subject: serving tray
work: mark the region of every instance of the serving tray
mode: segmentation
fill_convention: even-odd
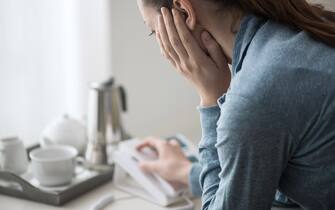
[[[28,172],[20,176],[19,176],[7,171],[0,171],[0,194],[33,201],[56,206],[61,206],[67,202],[72,200],[89,191],[113,179],[114,167],[104,167],[104,169],[98,169],[100,171],[90,170],[78,165],[76,168],[76,172],[75,176],[70,184],[65,186],[57,187],[42,187],[39,183],[32,175],[30,168],[29,167]],[[35,146],[27,150],[28,152],[35,148],[39,146]]]

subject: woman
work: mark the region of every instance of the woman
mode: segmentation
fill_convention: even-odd
[[[193,84],[200,96],[200,104],[199,109],[203,134],[199,147],[201,173],[198,179],[202,193],[203,209],[256,210],[270,209],[277,188],[304,209],[315,210],[335,210],[335,43],[335,15],[317,6],[313,6],[302,0],[138,0],[139,7],[145,21],[155,34],[160,45],[162,53],[170,61],[177,71]],[[142,163],[142,167],[147,170],[154,170],[171,181],[177,181],[168,176],[172,170],[152,167],[154,163]],[[141,146],[151,146],[159,152],[159,160],[166,158],[162,148],[164,144],[156,140],[148,140]],[[185,161],[173,169],[182,168],[190,170]],[[231,79],[228,64],[232,64]]]

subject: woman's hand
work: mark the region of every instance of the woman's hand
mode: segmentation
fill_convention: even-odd
[[[169,141],[163,140],[156,138],[151,137],[144,140],[142,144],[138,145],[137,149],[140,151],[144,148],[148,147],[156,151],[157,155],[157,160],[140,162],[139,165],[142,170],[147,172],[160,174],[160,176],[171,183],[178,185],[182,184],[184,185],[188,185],[189,173],[191,169],[192,164],[186,157],[182,151],[177,141]]]
[[[198,43],[188,28],[179,11],[173,9],[172,11],[173,17],[167,8],[162,8],[162,12],[163,16],[159,16],[158,25],[158,29],[156,32],[157,39],[160,45],[161,51],[164,56],[169,59],[178,72],[180,73],[195,86],[200,96],[202,106],[209,106],[217,104],[217,99],[225,93],[229,86],[231,77],[229,67],[225,56],[220,46],[212,37],[209,33],[205,31],[201,34],[201,38],[208,52],[208,54],[202,50]]]

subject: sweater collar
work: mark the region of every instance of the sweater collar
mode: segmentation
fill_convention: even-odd
[[[233,59],[232,64],[233,72],[233,76],[235,76],[239,70],[240,70],[245,56],[249,46],[257,32],[264,23],[265,23],[264,19],[262,19],[253,15],[247,15],[242,19],[240,29],[236,36],[235,41],[233,53]]]

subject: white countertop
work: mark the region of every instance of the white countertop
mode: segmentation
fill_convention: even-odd
[[[115,197],[116,201],[115,201],[103,210],[134,210],[132,209],[141,210],[163,210],[167,209],[148,202],[136,197],[116,189],[111,182],[109,182],[100,187],[99,187],[92,191],[87,193],[76,199],[67,203],[61,207],[56,207],[38,203],[6,196],[0,194],[0,209],[9,210],[90,210],[90,207],[102,198],[107,195],[111,194]],[[200,209],[200,205],[201,205],[199,200],[195,200],[196,209]]]
[[[122,191],[118,190],[113,186],[112,181],[102,186],[97,188],[94,190],[85,194],[78,198],[65,204],[64,206],[60,207],[56,207],[25,200],[15,198],[2,195],[0,195],[0,210],[88,210],[98,201],[105,196],[111,194],[115,197],[116,201],[109,205],[103,210],[168,210],[168,208],[161,207],[131,195]],[[193,200],[196,206],[195,210],[200,210],[201,206],[201,202],[200,199]],[[300,209],[287,209],[277,208],[273,207],[271,210],[302,210]]]

